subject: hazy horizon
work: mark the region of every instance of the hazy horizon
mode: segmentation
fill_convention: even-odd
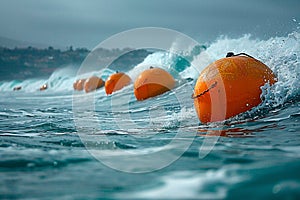
[[[14,40],[23,41],[34,44],[40,44],[63,48],[68,46],[93,48],[100,42],[113,35],[126,30],[134,28],[147,27],[160,27],[173,29],[181,32],[195,39],[201,43],[212,41],[223,35],[231,37],[238,37],[246,34],[250,34],[258,38],[264,39],[276,36],[283,36],[299,28],[300,4],[299,0],[289,0],[285,1],[277,0],[261,0],[245,1],[229,0],[225,1],[221,0],[208,0],[198,1],[194,0],[184,1],[172,1],[168,0],[162,1],[155,0],[151,1],[141,1],[137,0],[125,1],[111,0],[113,1],[96,0],[80,1],[58,0],[47,1],[27,0],[22,1],[12,0],[0,0],[0,36]]]

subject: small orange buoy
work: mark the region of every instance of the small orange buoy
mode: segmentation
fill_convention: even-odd
[[[104,81],[100,78],[96,76],[93,76],[89,78],[84,82],[84,88],[86,93],[93,91],[99,88],[104,86]]]
[[[109,77],[105,83],[105,90],[107,95],[110,94],[111,94],[116,91],[121,89],[126,86],[130,84],[131,80],[129,76],[123,73],[119,73],[117,72]]]
[[[250,56],[244,53],[235,55],[230,52],[227,57],[216,61],[205,68],[200,75],[196,83],[193,96],[195,108],[199,118],[202,123],[220,121],[224,120],[251,109],[261,103],[260,96],[262,92],[260,87],[268,83],[271,85],[275,83],[277,79],[271,69],[261,62]]]
[[[174,88],[175,86],[175,81],[173,77],[167,71],[163,70],[163,69],[150,67],[150,69],[144,71],[139,75],[134,84],[134,93],[136,97],[137,100],[142,100],[162,94]]]
[[[40,87],[40,91],[46,90],[48,87],[48,86],[49,85],[45,84]]]
[[[84,86],[84,81],[85,83],[86,79],[78,79],[80,80],[76,80],[73,84],[73,87],[74,89],[79,91],[83,90]]]

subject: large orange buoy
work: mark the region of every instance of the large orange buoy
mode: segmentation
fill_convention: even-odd
[[[85,83],[86,79],[78,79],[80,80],[76,80],[73,84],[73,87],[74,89],[79,91],[83,90],[84,86],[84,81]]]
[[[105,90],[107,95],[110,94],[111,94],[116,91],[121,89],[126,86],[130,84],[131,80],[131,78],[127,75],[123,73],[116,72],[116,73],[112,75],[106,80],[105,85]]]
[[[200,75],[196,83],[193,96],[194,100],[194,104],[199,118],[202,123],[220,121],[224,120],[251,109],[261,103],[260,96],[262,92],[260,87],[268,83],[271,85],[275,83],[277,79],[271,69],[261,62],[250,56],[244,53],[235,55],[230,52],[227,57],[216,61],[205,68]]]
[[[174,88],[175,84],[175,81],[173,77],[167,71],[163,70],[163,69],[150,67],[150,69],[144,71],[139,75],[134,84],[134,93],[136,97],[137,100],[142,100],[162,94]]]
[[[89,78],[84,82],[84,88],[86,93],[87,91],[87,93],[95,90],[104,86],[105,83],[104,82],[102,79],[96,76],[93,76]]]

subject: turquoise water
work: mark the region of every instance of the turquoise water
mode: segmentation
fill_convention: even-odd
[[[166,65],[168,70],[177,78],[178,86],[172,91],[151,99],[141,102],[136,101],[132,93],[133,85],[129,86],[109,97],[105,96],[103,89],[88,95],[72,91],[72,84],[75,79],[75,72],[68,68],[57,71],[47,80],[29,80],[23,81],[24,88],[17,92],[11,92],[12,88],[21,82],[1,82],[0,107],[0,199],[95,199],[106,198],[111,199],[120,198],[133,199],[182,198],[201,199],[264,199],[268,198],[281,199],[299,199],[300,195],[300,124],[300,96],[299,33],[295,32],[283,37],[264,40],[253,39],[247,35],[237,39],[221,38],[197,52],[191,51],[189,58],[192,65],[197,65],[200,72],[209,62],[225,56],[228,51],[248,53],[264,62],[275,72],[279,80],[274,86],[264,86],[262,95],[263,103],[250,111],[223,122],[206,125],[199,123],[190,96],[198,74],[188,65],[180,68],[181,61],[163,52],[157,52],[150,55],[143,62],[128,72],[132,77],[136,76],[135,70],[146,64],[155,62]],[[85,98],[95,98],[95,108],[93,112],[79,113],[76,106],[85,108]],[[40,92],[35,90],[45,82],[51,83],[48,91]],[[210,55],[210,59],[203,61],[200,52]],[[111,73],[108,69],[105,73]]]

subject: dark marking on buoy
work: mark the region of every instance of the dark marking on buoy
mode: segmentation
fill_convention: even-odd
[[[226,57],[231,57],[243,55],[254,59],[256,60],[256,59],[248,54],[242,52],[242,53],[235,54],[232,52],[228,52],[226,55]]]
[[[208,90],[210,90],[217,86],[217,81],[215,82],[206,90],[199,94],[195,96],[192,96],[195,94],[192,94],[191,98],[194,99],[199,97],[203,95],[208,92],[210,91]]]

